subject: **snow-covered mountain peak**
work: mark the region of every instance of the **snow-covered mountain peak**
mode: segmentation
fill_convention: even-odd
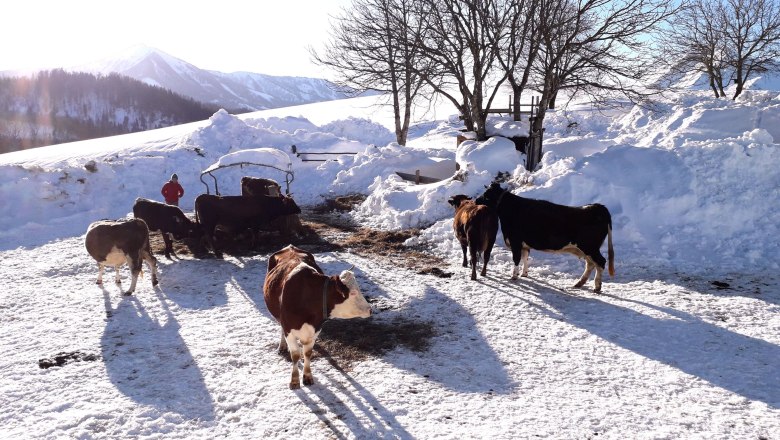
[[[144,45],[137,45],[128,48],[111,57],[91,63],[66,69],[72,71],[79,71],[103,75],[117,73],[131,77],[147,83],[165,88],[177,93],[205,103],[215,104],[233,110],[245,109],[256,110],[289,106],[345,98],[346,94],[340,93],[326,80],[315,78],[274,76],[248,72],[225,73],[217,71],[205,70],[158,49]]]

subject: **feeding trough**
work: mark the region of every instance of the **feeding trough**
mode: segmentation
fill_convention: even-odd
[[[220,195],[217,177],[213,174],[222,169],[234,167],[255,166],[268,168],[277,170],[284,173],[284,179],[286,186],[285,191],[288,196],[290,193],[289,187],[294,178],[294,174],[292,170],[292,165],[289,156],[283,151],[273,148],[258,148],[252,149],[242,150],[227,154],[219,158],[219,160],[201,172],[200,176],[200,180],[206,187],[206,193],[211,194],[209,185],[204,179],[205,174],[210,176],[213,181],[214,189],[214,194]]]

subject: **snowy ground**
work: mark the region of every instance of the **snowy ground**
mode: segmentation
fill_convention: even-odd
[[[219,111],[208,121],[144,133],[0,155],[0,336],[0,438],[621,438],[780,439],[780,202],[779,95],[753,90],[737,102],[715,100],[695,92],[664,102],[661,110],[630,109],[614,114],[568,110],[549,114],[542,167],[535,173],[525,172],[511,142],[498,138],[456,146],[457,117],[417,122],[408,149],[392,143],[385,116],[375,117],[349,100],[351,111],[337,104],[235,116]],[[94,284],[97,266],[84,250],[84,232],[91,221],[126,216],[137,196],[159,199],[159,186],[175,171],[186,188],[182,207],[189,211],[197,194],[205,191],[198,174],[228,154],[261,146],[289,153],[296,176],[291,189],[299,204],[313,206],[330,197],[359,192],[369,196],[354,210],[354,220],[377,229],[424,228],[419,238],[408,241],[446,260],[452,279],[421,275],[381,259],[360,257],[348,251],[316,255],[326,272],[335,273],[354,263],[362,289],[375,313],[359,325],[380,326],[400,318],[433,325],[427,351],[402,347],[355,363],[319,352],[313,364],[315,384],[297,391],[288,390],[290,362],[277,354],[278,331],[261,298],[267,255],[169,262],[160,257],[160,287],[152,289],[148,273],[133,296],[123,297],[109,270],[104,289]],[[613,212],[617,276],[605,279],[603,294],[569,289],[584,269],[575,257],[532,252],[530,278],[509,282],[511,258],[499,237],[487,278],[469,281],[452,234],[449,195],[478,195],[499,171],[507,173],[507,187],[517,194],[574,205],[601,201]],[[461,178],[416,187],[394,174],[459,161]],[[290,153],[292,143],[303,151],[357,152],[324,164],[305,163]],[[38,360],[77,351],[93,358],[43,370]],[[240,171],[220,176],[223,194],[237,193]],[[523,125],[496,119],[491,130],[506,134],[523,132]]]
[[[373,303],[377,323],[399,316],[434,324],[429,351],[421,353],[400,349],[341,372],[338,358],[317,357],[313,364],[316,385],[293,392],[288,389],[289,362],[275,353],[279,332],[263,303],[261,290],[267,257],[161,261],[161,285],[152,290],[147,276],[134,296],[126,297],[110,282],[102,289],[94,284],[96,266],[84,256],[82,239],[74,237],[28,250],[3,251],[5,277],[0,282],[0,316],[4,324],[0,369],[3,415],[0,436],[11,438],[259,438],[592,438],[776,438],[780,428],[780,318],[780,283],[775,275],[737,275],[723,280],[732,288],[718,291],[709,278],[624,266],[617,281],[605,283],[603,295],[568,288],[576,274],[531,269],[531,280],[508,281],[509,265],[490,267],[489,276],[470,283],[466,269],[450,266],[454,278],[442,279],[388,266],[345,253],[317,255],[326,272],[333,273],[355,263],[363,292]],[[37,361],[57,353],[75,351],[99,355],[99,359],[40,370]]]

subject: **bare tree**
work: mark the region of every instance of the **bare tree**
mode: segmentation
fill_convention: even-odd
[[[542,0],[507,0],[506,7],[509,15],[506,24],[506,31],[503,35],[503,39],[499,43],[499,55],[497,59],[501,67],[507,74],[507,81],[512,89],[513,105],[513,120],[520,120],[520,104],[521,96],[525,90],[530,78],[533,66],[539,53],[541,39],[538,30],[538,16]],[[494,26],[500,26],[499,22]]]
[[[431,87],[439,94],[454,104],[461,114],[467,129],[475,132],[479,140],[486,139],[486,128],[487,112],[501,85],[506,79],[507,73],[497,66],[499,42],[503,39],[510,11],[505,7],[508,2],[501,0],[420,0],[420,7],[417,13],[427,24],[425,37],[421,39],[424,54],[431,66],[437,66],[438,71],[426,77]]]
[[[728,60],[733,70],[733,78],[736,85],[733,100],[743,92],[746,81],[755,73],[777,70],[780,65],[780,6],[775,0],[719,0],[721,19],[725,27],[724,34],[729,53]]]
[[[680,61],[673,68],[673,72],[701,71],[707,74],[710,86],[716,97],[725,97],[725,85],[735,82],[734,99],[741,94],[748,79],[757,73],[777,71],[780,67],[780,6],[773,0],[689,0],[673,20],[666,34],[664,47],[666,56]]]
[[[720,6],[709,0],[689,0],[681,8],[672,18],[669,26],[661,33],[662,49],[656,61],[669,67],[667,75],[671,78],[692,72],[701,72],[706,74],[711,88],[716,97],[725,97],[724,85],[730,81],[725,40],[723,35],[724,25],[721,21],[724,15],[720,13]]]
[[[539,112],[532,130],[541,130],[546,109],[554,108],[558,94],[565,89],[571,96],[583,92],[593,101],[603,103],[610,97],[619,95],[634,101],[641,101],[649,93],[643,89],[642,80],[653,71],[653,64],[645,49],[649,42],[646,37],[674,12],[673,6],[667,0],[544,0],[539,13],[539,30],[542,40],[538,59],[539,89],[542,96]]]
[[[394,114],[396,141],[402,145],[406,144],[414,101],[420,96],[426,83],[423,77],[427,77],[425,65],[426,60],[421,58],[418,42],[423,34],[422,24],[412,12],[415,0],[354,0],[350,8],[343,10],[341,16],[335,18],[331,32],[330,40],[322,53],[311,50],[313,59],[316,63],[333,69],[337,76],[335,83],[345,89],[350,89],[358,92],[373,91],[388,93],[391,100]]]

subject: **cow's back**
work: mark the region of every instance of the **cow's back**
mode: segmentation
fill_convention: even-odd
[[[288,246],[279,251],[276,252],[269,257],[267,271],[270,273],[279,263],[290,260],[299,262],[303,262],[316,269],[320,273],[324,273],[320,267],[316,263],[313,254],[305,250],[296,247],[292,245],[288,245]]]
[[[133,219],[125,221],[111,221],[105,220],[92,223],[89,227],[85,239],[85,245],[89,254],[98,261],[103,261],[108,254],[115,248],[127,254],[130,254],[149,247],[149,231],[146,223],[141,219]]]
[[[281,187],[277,182],[271,179],[250,177],[245,175],[241,180],[241,188],[242,196],[252,196],[263,195],[275,197],[281,196]]]

